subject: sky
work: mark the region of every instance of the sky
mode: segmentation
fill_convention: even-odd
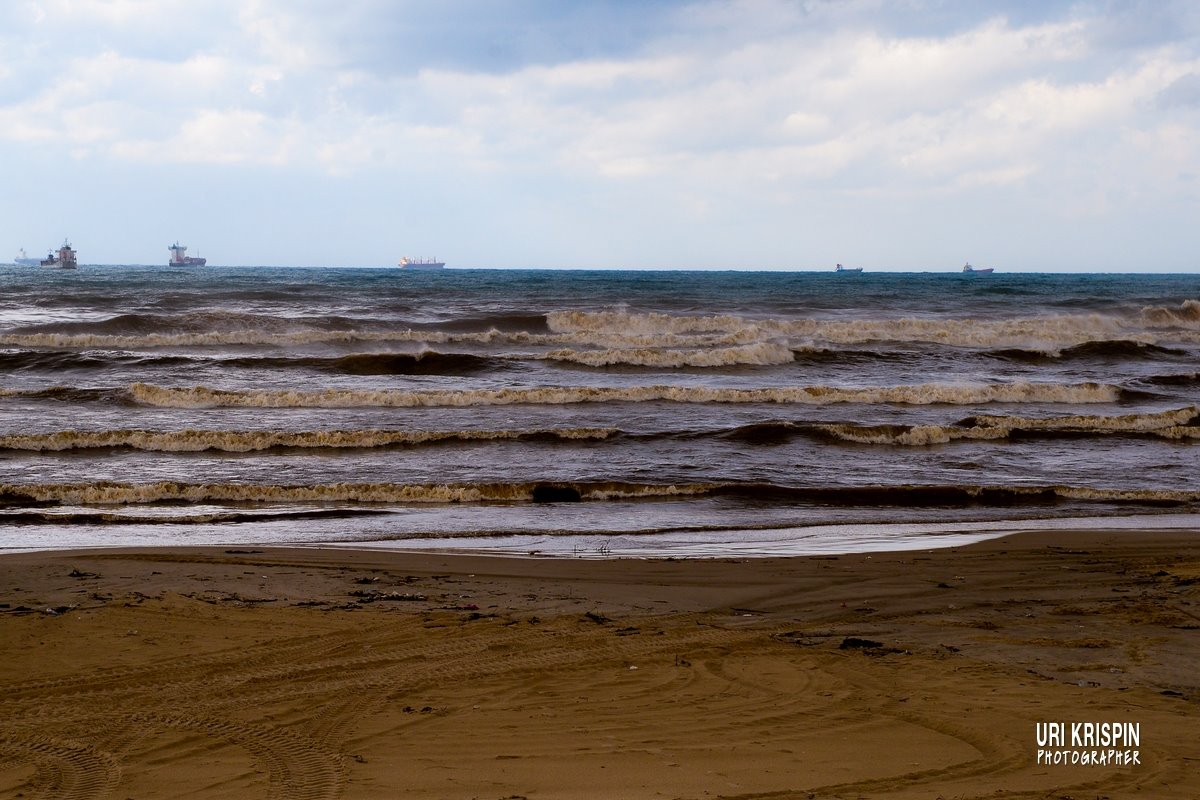
[[[175,240],[217,265],[385,266],[404,256],[441,258],[451,267],[826,270],[838,262],[867,269],[956,270],[966,261],[1004,271],[1200,272],[1200,4],[1192,0],[1096,1],[907,0],[205,0],[7,0],[0,5],[0,261],[22,248],[37,256],[69,237],[83,263],[164,263]]]

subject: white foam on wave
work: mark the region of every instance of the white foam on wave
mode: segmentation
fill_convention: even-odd
[[[1123,432],[1155,431],[1190,423],[1200,412],[1195,405],[1170,410],[1119,415],[1075,415],[1040,418],[1006,415],[975,415],[974,420],[977,425],[1001,428],[1031,430],[1089,430]]]
[[[1144,307],[1140,314],[1148,327],[1177,327],[1200,331],[1200,300],[1186,300],[1177,307]]]
[[[777,365],[791,363],[794,359],[794,354],[788,346],[777,342],[760,342],[754,344],[706,349],[689,348],[681,349],[649,348],[609,348],[597,350],[583,350],[563,349],[549,352],[539,357],[548,360],[573,362],[596,367],[620,365],[647,366],[670,368],[695,367],[715,367],[741,365]]]
[[[738,347],[784,342],[794,348],[817,342],[833,345],[880,343],[923,343],[974,348],[1025,348],[1053,353],[1089,342],[1115,340],[1152,344],[1179,342],[1195,343],[1200,337],[1200,300],[1187,300],[1177,307],[1148,307],[1135,314],[1070,314],[1000,319],[923,317],[875,318],[761,318],[729,314],[687,315],[624,311],[554,311],[545,315],[550,333],[497,330],[462,332],[401,328],[390,329],[294,330],[283,319],[230,328],[226,320],[218,329],[136,334],[66,332],[0,333],[0,346],[123,349],[252,345],[277,346],[312,344],[400,343],[553,346],[605,349]],[[587,357],[603,361],[601,355]]]
[[[736,332],[761,340],[788,339],[794,346],[808,341],[835,344],[898,343],[924,343],[977,348],[1027,348],[1051,352],[1096,341],[1120,340],[1157,345],[1162,339],[1192,341],[1192,336],[1170,337],[1161,329],[1175,327],[1191,328],[1200,303],[1187,300],[1180,309],[1147,309],[1137,317],[1093,313],[995,319],[923,317],[838,319],[805,318],[797,319],[758,318],[729,315],[698,316],[616,311],[566,311],[547,314],[549,329],[560,334],[592,334],[599,340],[633,334],[644,337],[665,336],[726,335]]]
[[[754,388],[719,388],[667,385],[624,387],[554,387],[454,390],[355,390],[335,389],[313,390],[225,390],[199,386],[180,388],[137,383],[131,386],[128,393],[137,402],[152,406],[182,408],[224,407],[309,408],[477,406],[525,404],[562,404],[664,401],[686,403],[766,403],[823,405],[840,403],[899,404],[1065,403],[1078,404],[1114,402],[1122,395],[1119,386],[1090,382],[1072,384],[1045,382],[1016,382],[999,384],[962,384],[940,383],[862,388],[823,386]]]
[[[0,495],[27,497],[35,501],[79,505],[123,505],[183,501],[194,503],[437,503],[526,502],[534,500],[535,492],[542,484],[529,482],[515,483],[445,483],[441,484],[345,483],[298,485],[227,483],[188,483],[161,481],[141,484],[107,482],[63,484],[0,484]],[[703,483],[658,485],[612,482],[578,485],[581,500],[603,500],[668,498],[701,495],[711,492],[717,485]]]
[[[785,496],[794,492],[798,498],[837,499],[846,488],[810,488],[764,487],[735,483],[692,483],[650,484],[618,482],[547,484],[533,482],[412,484],[392,483],[343,483],[296,485],[233,483],[190,483],[162,481],[141,484],[105,481],[92,483],[0,483],[0,494],[10,502],[23,498],[36,502],[72,505],[125,505],[184,501],[192,503],[444,503],[529,502],[537,500],[537,492],[544,488],[573,490],[581,501],[599,501],[701,497],[722,493],[766,489]],[[946,487],[913,485],[855,487],[854,492],[880,491],[898,499],[911,492],[918,496],[928,491],[951,490],[987,503],[990,497],[1041,499],[1048,495],[1090,502],[1119,503],[1184,504],[1200,502],[1200,491],[1066,486],[995,486],[971,485]]]
[[[1166,411],[1112,416],[1094,415],[1077,415],[1043,418],[1036,418],[1008,415],[976,415],[972,425],[865,426],[848,423],[834,424],[818,424],[814,427],[837,439],[865,444],[924,446],[967,440],[1003,440],[1021,432],[1035,432],[1069,434],[1099,434],[1142,433],[1173,440],[1200,438],[1200,427],[1190,424],[1200,411],[1194,406]]]

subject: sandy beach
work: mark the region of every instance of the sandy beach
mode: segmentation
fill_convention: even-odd
[[[1192,531],[1022,533],[958,549],[781,559],[596,561],[311,549],[159,549],[9,554],[0,564],[0,798],[519,798],[1195,797],[1199,795],[1200,538]],[[1066,752],[1136,751],[1136,764],[1039,764],[1038,723],[1064,723]],[[1073,724],[1136,723],[1136,747],[1072,747]]]

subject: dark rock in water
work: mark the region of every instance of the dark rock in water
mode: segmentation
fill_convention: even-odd
[[[538,485],[533,488],[532,499],[534,503],[573,502],[581,502],[582,498],[578,489],[567,486]]]

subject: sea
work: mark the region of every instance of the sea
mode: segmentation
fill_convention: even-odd
[[[0,270],[0,551],[168,545],[283,545],[478,551],[544,557],[679,557],[779,555],[948,546],[1018,529],[1200,527],[1200,275],[762,272],[87,266],[71,271],[12,266]]]

